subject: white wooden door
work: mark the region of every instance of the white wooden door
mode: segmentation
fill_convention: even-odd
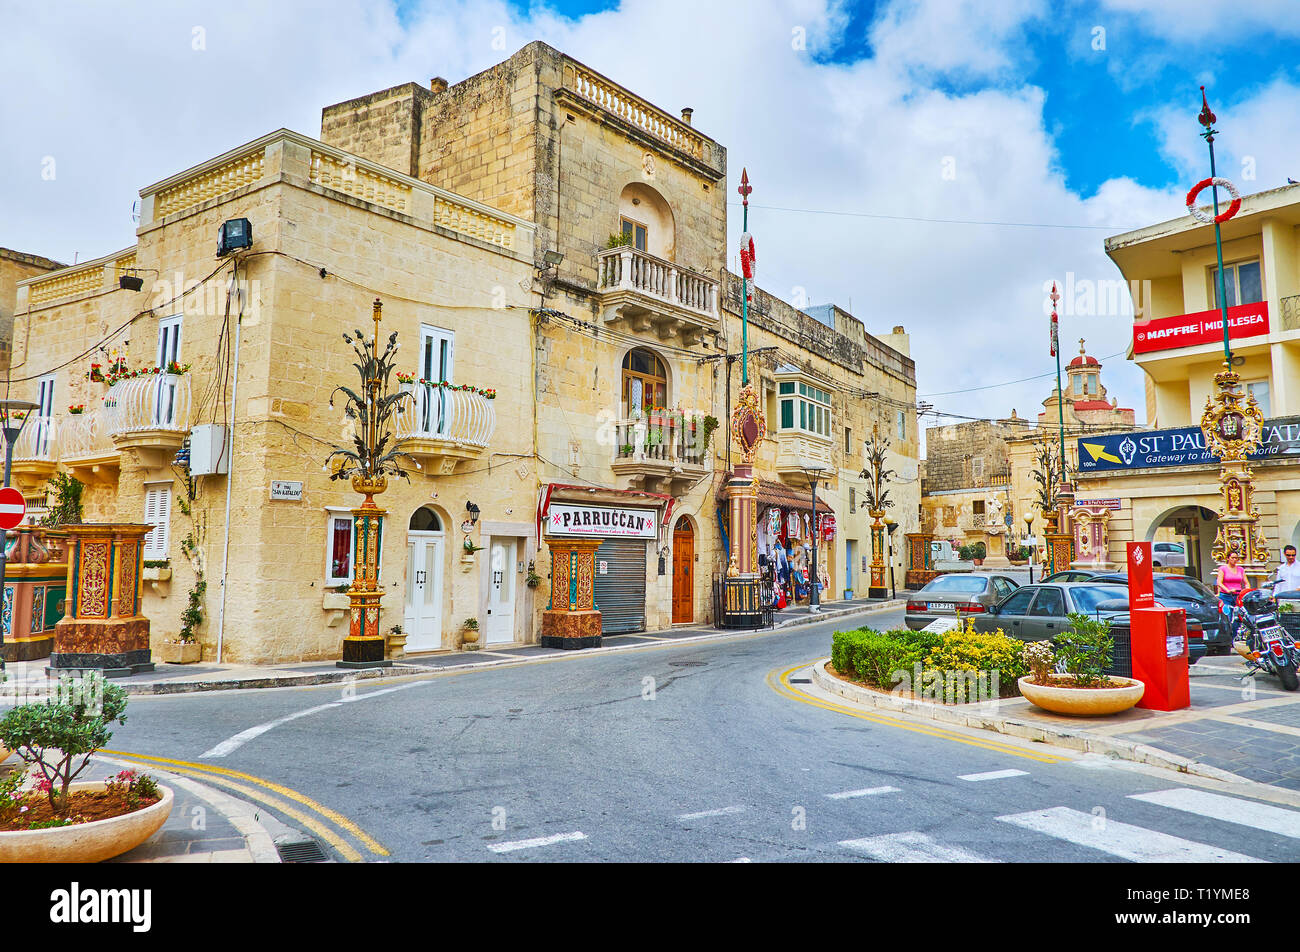
[[[153,424],[159,427],[171,427],[175,421],[175,404],[176,378],[165,372],[171,363],[180,363],[182,324],[182,316],[178,315],[160,320],[157,355],[157,365],[160,369],[160,374],[155,387],[155,401],[153,411]]]
[[[517,540],[511,539],[493,540],[490,552],[490,571],[485,640],[487,644],[509,643],[515,641],[514,628],[514,610],[517,574]]]
[[[422,324],[421,334],[420,377],[435,384],[445,381],[451,383],[453,378],[454,333],[450,331]],[[443,436],[446,432],[448,424],[447,394],[444,389],[436,386],[426,391],[424,401],[420,408],[420,426],[425,435]]]
[[[405,650],[409,652],[436,650],[442,648],[442,591],[443,587],[442,566],[443,538],[441,533],[421,533],[411,532],[408,537],[407,589],[404,619],[404,629],[407,635]]]

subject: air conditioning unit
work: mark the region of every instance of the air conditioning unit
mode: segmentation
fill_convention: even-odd
[[[230,443],[228,427],[220,424],[199,424],[192,428],[189,439],[190,447],[190,474],[194,476],[224,474],[228,473],[230,453]]]

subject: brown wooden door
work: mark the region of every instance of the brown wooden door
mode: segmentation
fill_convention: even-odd
[[[673,607],[672,616],[673,624],[693,622],[693,587],[694,539],[688,523],[684,529],[679,522],[679,527],[675,529],[673,539]]]

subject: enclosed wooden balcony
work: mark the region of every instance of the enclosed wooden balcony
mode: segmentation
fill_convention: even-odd
[[[604,323],[622,324],[639,333],[654,332],[662,340],[678,339],[683,346],[694,345],[704,333],[715,331],[719,325],[718,297],[719,285],[716,280],[628,246],[597,252],[600,302]]]
[[[451,475],[460,463],[477,459],[484,455],[495,431],[495,400],[482,391],[471,389],[462,390],[425,383],[403,384],[403,390],[411,395],[399,409],[395,430],[403,451],[415,459],[423,472],[429,475]]]
[[[104,402],[110,438],[118,450],[134,452],[147,467],[160,468],[170,463],[183,443],[191,425],[191,388],[189,374],[163,374],[146,375],[116,382],[109,390]]]

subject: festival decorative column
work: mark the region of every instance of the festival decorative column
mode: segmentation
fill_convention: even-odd
[[[576,649],[601,646],[601,614],[594,601],[595,555],[602,539],[549,537],[544,539],[550,551],[552,568],[551,600],[542,617],[541,646],[565,649]]]
[[[885,546],[884,539],[884,525],[882,520],[886,513],[882,510],[869,510],[868,514],[873,520],[870,528],[873,554],[870,569],[870,582],[868,594],[868,598],[888,598],[889,590],[886,578],[886,568],[883,556]]]
[[[908,551],[908,566],[905,576],[905,588],[913,590],[921,588],[938,574],[933,568],[930,546],[935,537],[932,532],[905,533]]]
[[[344,639],[342,665],[348,667],[365,667],[382,666],[384,661],[385,639],[379,626],[381,591],[379,587],[379,562],[382,540],[383,517],[388,513],[375,505],[373,496],[386,490],[386,478],[369,479],[363,476],[354,476],[351,481],[354,490],[365,495],[361,507],[352,509],[354,532],[354,580],[348,592],[350,604],[350,624],[348,636]]]
[[[1061,481],[1057,487],[1054,512],[1044,514],[1048,521],[1048,530],[1044,534],[1047,553],[1047,564],[1053,572],[1068,570],[1074,558],[1074,537],[1070,529],[1069,514],[1075,499],[1074,487],[1068,479],[1068,458],[1066,452],[1063,413],[1064,397],[1061,381],[1061,367],[1057,305],[1060,295],[1054,282],[1049,296],[1052,302],[1051,321],[1051,354],[1056,360],[1056,398],[1058,406],[1058,422]]]
[[[1214,226],[1218,268],[1217,293],[1223,331],[1224,369],[1215,375],[1216,395],[1207,398],[1200,424],[1210,450],[1220,461],[1220,486],[1223,502],[1212,558],[1224,564],[1230,552],[1236,552],[1252,585],[1257,586],[1267,580],[1268,542],[1258,524],[1259,513],[1254,503],[1254,474],[1247,458],[1259,448],[1263,416],[1253,396],[1241,391],[1239,374],[1234,373],[1220,225],[1234,216],[1241,207],[1241,198],[1232,182],[1216,176],[1214,145],[1216,115],[1211,111],[1202,85],[1203,107],[1198,117],[1209,151],[1211,176],[1197,183],[1186,196],[1186,209],[1197,221]],[[1212,192],[1213,216],[1196,206],[1198,194],[1208,187]],[[1220,213],[1218,190],[1222,186],[1232,199],[1228,207]]]
[[[728,577],[757,578],[757,480],[753,475],[753,464],[766,427],[765,417],[757,395],[748,378],[747,321],[752,281],[755,273],[755,244],[748,230],[748,196],[752,191],[746,171],[742,169],[741,185],[737,188],[743,199],[744,223],[740,251],[742,270],[742,385],[731,419],[731,433],[740,450],[742,459],[736,466],[728,485],[733,543]]]

